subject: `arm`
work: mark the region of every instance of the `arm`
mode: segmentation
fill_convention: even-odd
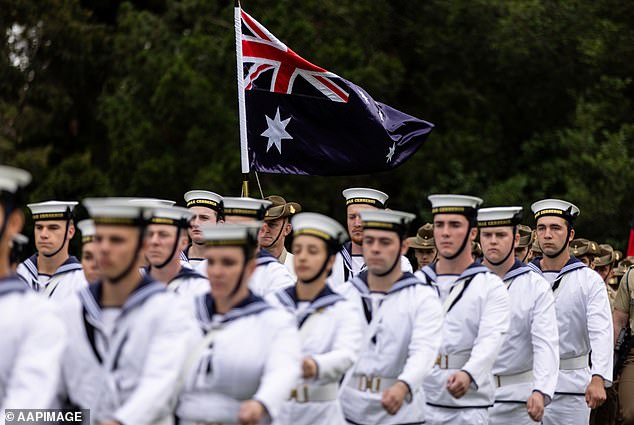
[[[488,291],[483,303],[478,334],[473,345],[470,358],[463,368],[463,371],[467,373],[472,380],[472,384],[477,388],[480,382],[484,381],[491,375],[491,371],[500,349],[502,345],[509,326],[510,314],[510,310],[508,292],[499,279],[497,282],[487,281]]]
[[[614,344],[621,329],[626,326],[629,319],[630,304],[631,298],[630,292],[628,286],[628,282],[627,278],[629,275],[629,271],[623,279],[622,279],[616,294],[614,302],[613,320]]]
[[[593,273],[587,284],[588,292],[587,319],[587,326],[592,354],[592,364],[591,371],[592,375],[602,378],[605,382],[607,387],[611,386],[613,370],[613,343],[614,334],[611,314],[611,310],[606,290],[603,282],[598,274]]]

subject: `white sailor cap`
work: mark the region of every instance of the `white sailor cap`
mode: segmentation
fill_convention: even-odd
[[[428,199],[431,203],[433,215],[446,213],[449,214],[460,214],[475,217],[476,215],[477,208],[482,204],[483,200],[477,197],[464,195],[444,194],[438,194],[434,195],[429,195]]]
[[[340,246],[349,239],[347,232],[341,224],[330,217],[318,213],[304,212],[296,215],[291,218],[291,222],[294,236],[301,235],[311,235],[323,239],[326,243]]]
[[[184,194],[184,199],[188,208],[198,206],[209,208],[214,210],[221,213],[223,206],[223,197],[216,193],[210,191],[202,190],[190,190]]]
[[[200,228],[205,245],[214,247],[229,246],[249,246],[254,247],[257,245],[258,235],[262,222],[256,220],[255,222],[230,224],[215,225],[203,224]]]
[[[259,220],[263,219],[267,208],[271,206],[271,201],[246,197],[225,197],[223,200],[223,206],[224,216],[237,216],[250,217]]]
[[[522,216],[521,214],[522,210],[522,206],[511,206],[507,207],[495,207],[479,209],[477,214],[478,227],[489,227],[516,226],[520,223]]]
[[[88,243],[94,241],[95,231],[95,222],[91,219],[85,219],[78,222],[76,226],[80,229],[82,236],[82,243]]]
[[[154,198],[129,198],[128,202],[139,205],[144,207],[151,208],[156,207],[171,206],[175,205],[176,201]]]
[[[580,213],[579,207],[567,201],[556,199],[544,199],[536,202],[532,204],[531,208],[534,214],[535,221],[542,216],[554,216],[561,217],[567,220],[568,222],[573,223],[576,218]]]
[[[25,170],[8,166],[0,165],[0,192],[16,193],[19,189],[28,185],[31,180],[31,174]]]
[[[136,202],[131,202],[132,198],[124,198],[112,197],[110,198],[85,198],[82,202],[96,225],[115,225],[142,226],[146,224],[150,216],[150,209]]]
[[[383,210],[389,197],[386,193],[370,188],[349,188],[342,191],[342,194],[346,200],[346,206],[353,204],[365,204],[374,206]]]
[[[403,236],[407,232],[409,225],[414,219],[416,215],[406,212],[391,210],[362,210],[360,213],[363,229],[371,229],[393,231]]]
[[[189,223],[193,216],[192,212],[186,208],[177,206],[166,206],[162,207],[151,208],[151,216],[149,224],[162,224],[171,225],[183,228],[188,227]]]
[[[74,208],[79,202],[73,201],[54,201],[48,201],[37,203],[27,204],[27,206],[31,211],[33,221],[44,220],[68,220],[72,218],[72,212]]]

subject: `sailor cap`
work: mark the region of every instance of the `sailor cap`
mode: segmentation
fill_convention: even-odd
[[[129,202],[135,204],[145,207],[150,208],[156,207],[171,206],[175,205],[176,201],[154,198],[129,198]]]
[[[309,235],[317,237],[329,242],[333,242],[339,245],[343,244],[348,238],[347,232],[340,223],[330,217],[321,214],[309,212],[304,212],[296,215],[291,218],[291,223],[293,227],[293,232],[294,236],[303,235]]]
[[[477,197],[464,195],[444,194],[428,195],[428,198],[431,204],[433,215],[446,213],[447,214],[458,214],[471,216],[475,216],[478,207],[482,204],[483,200]]]
[[[512,226],[518,225],[521,219],[522,206],[511,206],[509,207],[499,207],[483,208],[478,210],[477,221],[478,219],[478,227],[489,227]]]
[[[386,193],[370,188],[349,188],[342,191],[342,194],[346,200],[346,205],[357,204],[365,204],[374,206],[383,210],[389,197]]]
[[[571,203],[563,200],[553,199],[544,199],[536,202],[532,204],[531,209],[534,214],[535,220],[544,216],[556,216],[561,217],[572,223],[580,213],[580,211],[578,207]]]
[[[151,216],[149,224],[162,224],[171,225],[183,228],[188,227],[189,223],[193,216],[192,212],[186,208],[177,206],[166,206],[162,207],[151,208]]]
[[[244,197],[226,197],[223,199],[224,207],[224,213],[225,217],[230,216],[237,216],[250,217],[261,221],[264,217],[266,210],[272,203],[267,200]]]
[[[19,189],[25,187],[31,182],[31,174],[25,170],[8,166],[0,165],[0,192],[16,193]]]
[[[209,208],[214,210],[218,212],[222,212],[223,201],[223,197],[216,193],[210,191],[202,190],[190,190],[184,194],[184,199],[188,208],[198,206]]]
[[[122,198],[112,197],[110,198],[86,198],[81,202],[86,208],[96,225],[118,225],[141,226],[145,225],[150,216],[150,209],[137,202],[130,202],[136,198]]]
[[[33,221],[44,220],[68,220],[72,218],[72,211],[79,202],[73,201],[48,201],[37,203],[28,204],[27,206],[31,211]]]
[[[393,231],[403,235],[409,227],[409,223],[414,220],[415,215],[407,212],[392,210],[362,210],[360,213],[363,229],[369,229]]]
[[[76,226],[80,229],[82,236],[82,243],[88,243],[94,241],[95,231],[95,222],[91,219],[85,219],[78,222]]]
[[[204,242],[206,246],[253,246],[257,245],[258,234],[262,223],[260,220],[255,222],[230,224],[215,225],[203,224],[200,228]]]

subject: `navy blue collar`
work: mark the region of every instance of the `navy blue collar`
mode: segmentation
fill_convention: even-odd
[[[411,286],[425,284],[410,272],[404,272],[398,280],[394,282],[394,283],[387,293],[389,295]],[[366,297],[370,295],[370,291],[368,285],[368,271],[363,271],[351,280],[352,285],[357,289],[362,296]]]
[[[74,256],[69,256],[69,258],[55,271],[51,277],[68,272],[82,269],[81,262]],[[36,253],[30,257],[26,260],[23,263],[27,269],[34,279],[38,279],[39,272],[38,271],[38,266],[37,262],[38,254]]]
[[[205,277],[196,271],[192,269],[185,267],[181,266],[180,270],[178,272],[168,283],[168,284],[176,280],[181,279],[192,279],[197,278],[206,279]]]
[[[486,273],[491,271],[479,262],[480,261],[475,261],[470,265],[459,275],[455,281],[456,282],[463,280],[471,276],[474,276],[480,273]],[[436,272],[436,267],[437,263],[434,262],[421,269],[421,273],[425,275],[428,283],[432,282],[436,283],[438,279],[438,276]]]
[[[562,269],[558,273],[557,277],[554,279],[556,280],[562,276],[567,273],[587,266],[577,258],[571,255],[569,259]],[[535,257],[528,265],[532,270],[542,275],[545,273],[541,270],[540,263],[542,257]]]
[[[524,264],[519,260],[517,258],[512,267],[506,273],[502,280],[507,281],[516,278],[516,277],[529,272],[532,270],[529,266]]]
[[[277,258],[264,248],[261,248],[258,253],[256,257],[256,267],[268,264],[274,262],[279,262]]]
[[[122,314],[138,306],[151,297],[155,295],[166,291],[166,286],[159,282],[153,280],[146,274],[130,294],[122,307]],[[101,323],[101,298],[103,286],[103,282],[98,281],[83,289],[79,293],[81,301],[87,313],[95,321]]]
[[[20,278],[16,275],[11,275],[0,279],[0,296],[15,292],[25,292],[29,290],[29,286]]]
[[[181,252],[181,259],[186,260],[184,261],[195,260],[204,260],[204,258],[190,258],[189,255],[190,247],[191,249],[192,245],[191,243],[187,245],[187,247],[182,251]]]
[[[300,327],[309,316],[316,311],[335,304],[341,301],[345,301],[345,297],[335,292],[326,284],[323,289],[314,299],[309,302],[309,306],[298,315],[295,313],[299,302],[301,302],[297,295],[296,287],[292,286],[279,291],[275,294],[281,303],[296,316],[299,325]]]
[[[248,296],[226,313],[220,318],[220,323],[224,323],[238,319],[253,314],[257,314],[272,307],[263,299],[249,291]],[[214,320],[214,316],[217,315],[215,302],[209,292],[196,298],[196,313],[199,320],[206,326],[210,326]]]

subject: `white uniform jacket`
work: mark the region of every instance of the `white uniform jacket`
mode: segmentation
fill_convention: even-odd
[[[176,413],[182,423],[237,423],[241,402],[252,399],[262,402],[272,419],[276,418],[281,406],[287,399],[300,374],[300,343],[296,325],[292,316],[284,310],[272,307],[261,298],[251,293],[249,297],[223,315],[216,314],[214,301],[209,293],[195,299],[196,312],[200,325],[208,337],[210,332],[215,332],[212,340],[200,352],[199,360],[193,362],[193,367],[188,371],[185,388],[180,398]],[[206,343],[201,333],[198,344]]]
[[[173,411],[177,397],[178,382],[185,359],[199,332],[188,297],[180,297],[168,291],[163,283],[156,282],[144,277],[122,307],[111,334],[107,335],[99,301],[101,297],[102,283],[92,284],[63,305],[66,323],[72,343],[63,356],[63,381],[65,394],[70,404],[91,410],[91,424],[109,419],[125,424],[145,425],[173,415]]]
[[[185,249],[185,250],[180,253],[181,264],[185,263],[189,264],[191,268],[195,268],[197,266],[203,261],[204,261],[204,258],[194,258],[190,257],[190,253],[189,252],[192,245],[190,243]]]
[[[331,273],[327,280],[327,282],[332,289],[336,291],[341,291],[341,287],[348,281],[355,277],[355,274],[353,270],[353,263],[351,251],[352,247],[351,246],[352,242],[349,241],[344,244],[342,249],[337,253],[334,265]],[[411,263],[405,256],[401,256],[401,270],[405,273],[413,273],[413,269]],[[365,271],[367,268],[365,264],[363,264],[359,272]]]
[[[60,367],[61,359],[67,340],[66,332],[62,321],[59,317],[56,307],[42,296],[32,292],[16,275],[0,279],[0,356],[0,424],[5,425],[4,409],[45,409],[53,406],[60,380]]]
[[[533,391],[540,391],[545,396],[545,404],[549,403],[554,394],[559,366],[558,333],[554,300],[550,286],[542,277],[517,259],[512,268],[506,273],[503,280],[510,296],[511,314],[510,327],[493,368],[496,387],[495,402],[508,403],[517,402],[524,405]]]
[[[340,379],[357,359],[362,346],[363,339],[364,323],[355,306],[341,295],[333,291],[326,285],[323,290],[304,308],[298,308],[303,305],[296,295],[295,287],[290,287],[269,296],[272,305],[280,305],[295,316],[299,330],[302,347],[302,358],[310,357],[317,363],[317,377],[298,380],[290,401],[284,404],[278,420],[278,424],[323,424],[327,425],[346,424],[337,396]],[[296,365],[301,371],[301,364]]]
[[[430,285],[425,284],[410,273],[405,273],[393,285],[387,293],[371,292],[367,285],[367,271],[361,273],[351,281],[361,295],[363,313],[366,319],[364,347],[357,362],[348,373],[343,384],[340,399],[346,419],[352,423],[361,424],[388,424],[421,423],[424,419],[424,415],[420,389],[424,378],[431,370],[435,361],[441,339],[442,319],[442,310],[436,293]],[[398,380],[402,381],[408,385],[412,398],[403,403],[396,415],[390,415],[382,406],[381,400],[383,392]]]
[[[208,279],[196,271],[192,269],[181,267],[177,275],[168,282],[166,282],[168,290],[175,292],[179,294],[194,297],[210,292],[210,284]]]
[[[552,283],[558,325],[559,341],[560,370],[555,394],[567,394],[584,395],[592,375],[600,375],[605,381],[605,386],[611,386],[613,377],[613,327],[609,301],[603,280],[596,272],[587,267],[575,257],[571,257],[567,264],[560,270]],[[528,265],[535,271],[541,274],[540,264],[541,256]]]
[[[445,313],[439,356],[433,370],[425,379],[424,388],[427,404],[437,407],[460,408],[487,408],[492,406],[494,401],[494,391],[492,369],[508,329],[510,312],[508,293],[500,278],[478,263],[474,263],[453,281],[449,294],[445,299],[441,299]],[[448,377],[461,369],[471,375],[472,385],[465,395],[459,399],[454,398],[446,389]],[[436,262],[415,273],[423,280],[438,287],[438,277],[435,270]],[[437,288],[441,294],[445,292]]]
[[[45,284],[41,284],[39,280],[37,260],[39,254],[34,254],[26,260],[18,265],[17,274],[34,290],[38,292],[43,292],[47,297],[57,300],[63,300],[68,298],[73,294],[83,289],[88,286],[80,261],[75,256],[70,256],[55,272]]]

